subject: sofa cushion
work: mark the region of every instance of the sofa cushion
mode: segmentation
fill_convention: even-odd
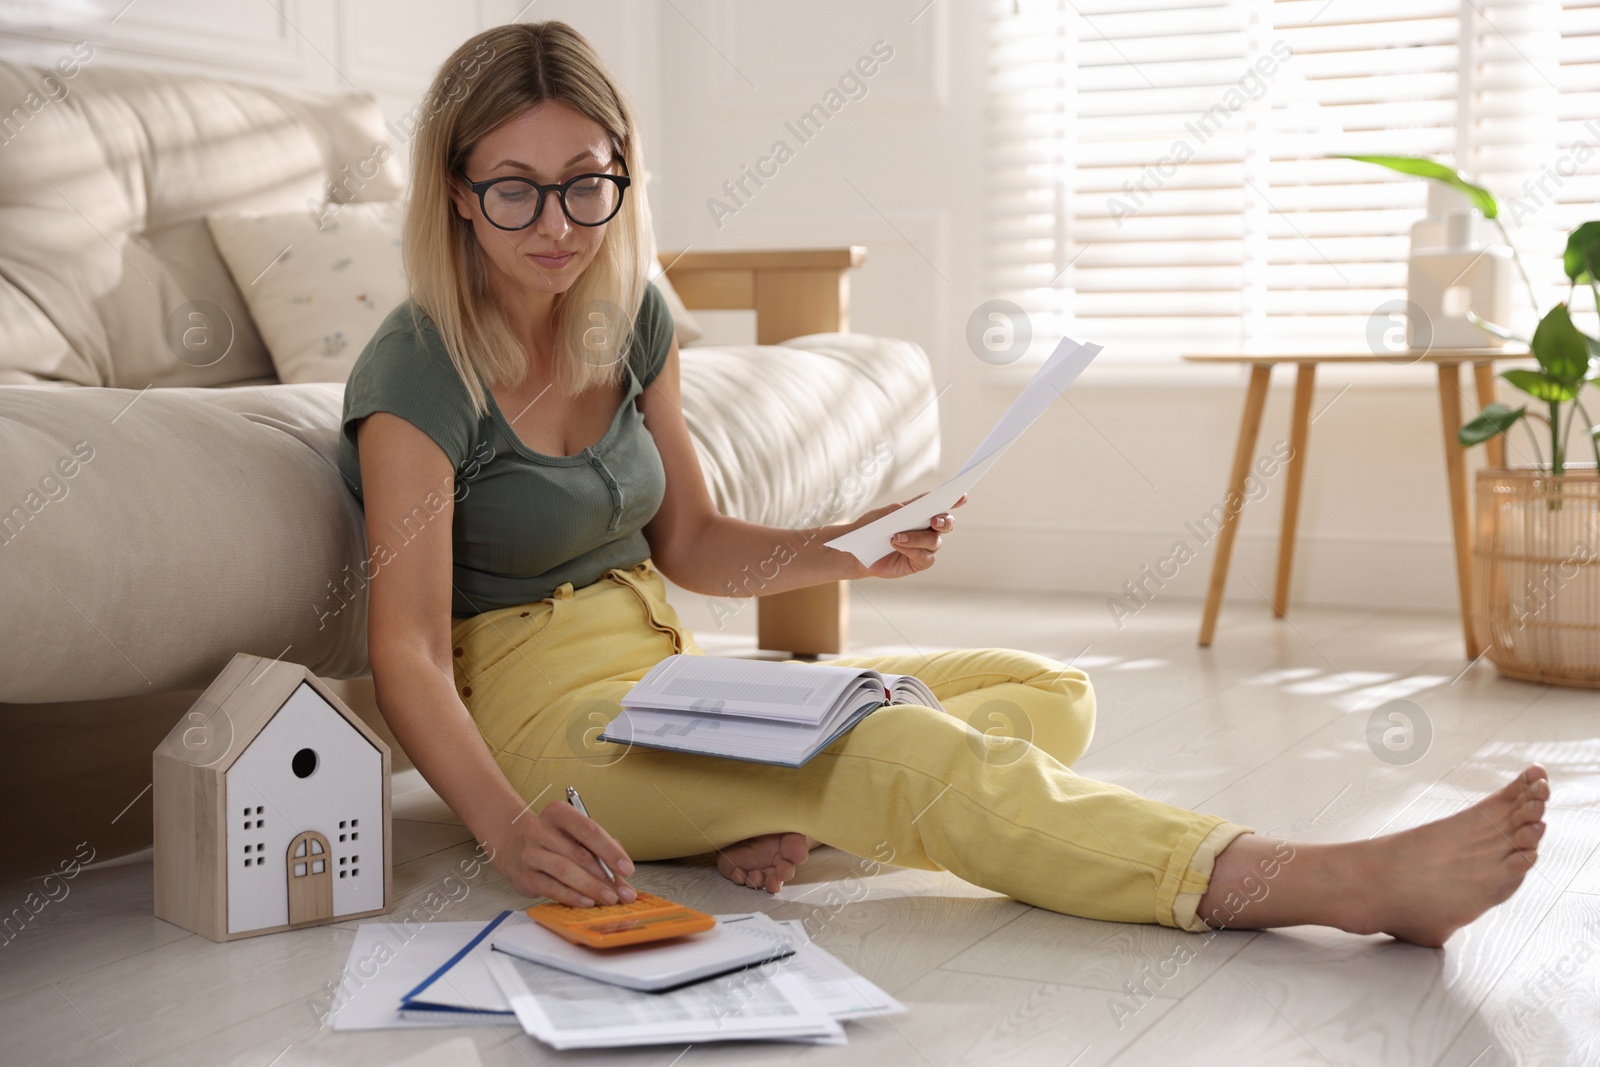
[[[265,341],[279,379],[285,383],[346,382],[355,360],[387,315],[408,296],[400,246],[402,204],[394,201],[330,206],[316,214],[305,209],[269,214],[252,212],[212,213],[206,220],[218,248],[249,306],[250,314]]]
[[[343,587],[346,565],[359,562],[365,546],[362,513],[333,463],[342,386],[279,385],[239,390],[0,387],[0,604],[0,702],[37,702],[203,688],[236,651],[292,659],[327,677],[351,677],[365,670],[365,595]]]
[[[278,379],[287,383],[347,381],[354,362],[386,315],[408,295],[401,251],[403,205],[398,202],[329,205],[320,211],[212,213],[205,220],[268,348]],[[700,338],[700,327],[683,304],[652,251],[650,276],[666,301],[681,346]]]
[[[683,411],[718,511],[752,522],[798,527],[846,521],[869,509],[872,500],[900,488],[937,466],[940,446],[938,413],[928,358],[920,347],[908,341],[860,334],[834,333],[802,336],[778,346],[697,346],[680,351]]]
[[[0,101],[37,101],[0,126],[0,288],[0,383],[61,381],[93,386],[214,385],[273,373],[265,348],[203,224],[206,213],[233,209],[288,210],[312,203],[395,199],[403,192],[403,176],[384,138],[382,114],[370,95],[293,93],[186,75],[80,65],[71,76],[0,61]]]
[[[239,651],[302,663],[326,678],[351,678],[366,672],[365,535],[360,507],[335,464],[342,384],[132,390],[0,386],[0,683],[0,703],[81,700],[204,686]],[[683,411],[714,502],[721,513],[750,521],[796,527],[847,521],[936,467],[939,456],[937,405],[928,358],[914,343],[851,334],[800,337],[784,347],[694,347],[681,352]]]

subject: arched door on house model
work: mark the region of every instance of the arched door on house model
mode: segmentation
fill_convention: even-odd
[[[329,865],[328,841],[314,830],[299,833],[291,842],[286,857],[288,900],[288,919],[290,925],[332,918],[333,912],[332,872]]]

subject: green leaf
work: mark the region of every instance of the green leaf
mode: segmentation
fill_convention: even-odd
[[[1577,394],[1577,390],[1573,385],[1551,376],[1542,371],[1522,369],[1513,369],[1501,372],[1500,377],[1519,389],[1539,400],[1549,402],[1564,402],[1572,400]]]
[[[1589,373],[1591,358],[1590,340],[1573,324],[1566,306],[1563,302],[1554,306],[1542,319],[1535,331],[1531,346],[1532,352],[1547,375],[1563,382],[1579,386]]]
[[[1600,221],[1589,221],[1577,227],[1569,236],[1563,259],[1566,275],[1575,283],[1582,283],[1593,277],[1595,266],[1600,263]]]
[[[1494,219],[1498,213],[1498,205],[1495,196],[1485,188],[1469,181],[1452,168],[1428,159],[1416,157],[1377,155],[1346,155],[1336,157],[1371,163],[1405,174],[1439,181],[1456,189],[1467,195],[1486,219]]]
[[[1526,405],[1513,409],[1502,403],[1494,402],[1485,406],[1481,413],[1458,431],[1457,438],[1462,447],[1469,447],[1481,443],[1509,430],[1526,412]]]

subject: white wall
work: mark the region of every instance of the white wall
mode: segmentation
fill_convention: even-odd
[[[943,395],[945,474],[953,471],[1016,392],[1017,375],[982,364],[964,346],[966,318],[983,298],[982,251],[984,28],[977,0],[827,0],[803,4],[745,0],[486,0],[449,4],[412,0],[282,0],[281,7],[245,0],[91,0],[0,0],[0,56],[49,63],[80,37],[94,42],[97,62],[185,69],[274,84],[372,90],[395,119],[415,104],[438,63],[472,32],[511,18],[563,18],[588,35],[635,100],[646,130],[656,225],[662,248],[716,249],[864,244],[870,257],[853,284],[854,329],[910,338],[929,351]],[[1119,595],[1122,584],[1169,554],[1192,520],[1220,501],[1242,400],[1243,374],[1181,366],[1115,366],[1110,351],[984,483],[926,581]],[[1455,599],[1437,398],[1423,369],[1380,366],[1357,373],[1324,372],[1316,404],[1331,405],[1314,427],[1295,576],[1295,597],[1304,602],[1450,609]],[[1270,592],[1281,475],[1245,516],[1229,594],[1243,599]],[[865,87],[804,144],[786,126],[815,103],[879,40],[894,50]],[[770,179],[735,206],[722,187],[769,153],[780,138],[795,151]],[[1289,370],[1279,369],[1258,452],[1286,437]],[[1212,558],[1208,548],[1161,591],[1162,596],[1200,596]],[[714,196],[738,209],[717,222],[706,204]]]
[[[866,4],[840,0],[801,5],[743,0],[674,0],[661,14],[664,164],[672,183],[654,205],[662,246],[707,249],[863,243],[870,256],[854,287],[853,328],[911,338],[931,353],[942,393],[946,477],[956,468],[1016,393],[1019,376],[979,362],[963,341],[967,317],[982,299],[984,28],[980,3],[945,0]],[[1120,595],[1122,584],[1170,553],[1180,537],[1204,548],[1183,526],[1222,499],[1243,397],[1244,374],[1231,368],[1110,365],[1092,369],[1001,464],[965,508],[928,581]],[[1453,609],[1455,593],[1438,403],[1431,371],[1383,366],[1340,374],[1325,367],[1315,406],[1330,406],[1313,429],[1295,575],[1295,598],[1304,602]],[[893,45],[895,56],[870,82],[866,98],[851,101],[719,227],[706,201],[787,133],[784,123],[821,98],[849,63],[881,39]],[[1281,474],[1244,516],[1229,594],[1244,599],[1272,593]],[[1257,451],[1264,454],[1287,435],[1291,369],[1279,368]],[[1208,547],[1160,592],[1164,596],[1203,596],[1213,552]]]

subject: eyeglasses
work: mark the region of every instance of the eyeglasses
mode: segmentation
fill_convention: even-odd
[[[620,211],[624,191],[632,181],[626,173],[626,164],[618,160],[625,173],[621,175],[597,173],[580,174],[558,184],[541,184],[524,177],[510,176],[475,182],[468,179],[466,185],[478,196],[484,216],[497,228],[514,231],[531,226],[540,216],[548,194],[557,193],[563,212],[576,225],[591,227],[605,224]]]

